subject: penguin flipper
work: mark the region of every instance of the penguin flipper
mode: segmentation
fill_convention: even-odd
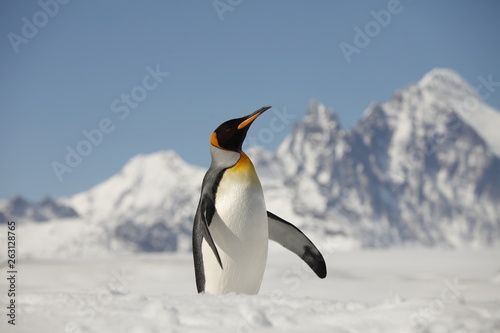
[[[209,228],[209,219],[210,222],[215,212],[215,206],[213,202],[209,197],[205,197],[201,204],[201,221],[203,236],[212,250],[222,270],[223,266],[216,246],[211,235]]]
[[[296,254],[321,278],[325,278],[327,274],[327,268],[323,257],[314,244],[296,227],[283,219],[268,211],[267,213],[268,217],[269,238]]]

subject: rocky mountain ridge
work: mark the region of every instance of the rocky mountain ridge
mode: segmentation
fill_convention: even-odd
[[[335,113],[317,101],[312,101],[303,120],[297,123],[275,153],[252,147],[248,152],[261,178],[269,210],[291,221],[317,240],[352,246],[377,247],[411,244],[452,247],[498,245],[500,241],[500,162],[497,144],[500,140],[500,131],[480,132],[480,128],[500,128],[500,113],[482,102],[471,87],[455,72],[444,69],[436,69],[426,74],[419,82],[401,89],[388,101],[370,105],[361,118],[351,129],[344,129]],[[133,157],[119,173],[89,190],[68,198],[57,199],[59,205],[73,208],[82,222],[80,228],[91,228],[102,249],[126,248],[135,251],[189,251],[192,222],[205,169],[185,163],[173,150]],[[85,246],[85,241],[78,241],[79,246]]]

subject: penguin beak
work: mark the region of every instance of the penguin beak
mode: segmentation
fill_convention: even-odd
[[[259,116],[267,110],[271,108],[271,106],[265,106],[263,107],[244,118],[244,120],[237,126],[238,130],[244,128],[248,126]]]

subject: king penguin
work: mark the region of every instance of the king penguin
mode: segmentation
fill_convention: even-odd
[[[223,294],[234,292],[234,293],[257,294],[260,288],[267,260],[268,240],[273,240],[299,256],[321,278],[327,277],[326,266],[323,257],[317,248],[299,229],[266,209],[262,187],[251,160],[241,149],[248,130],[253,121],[271,107],[265,106],[245,117],[230,120],[223,123],[213,132],[210,141],[211,164],[203,180],[200,198],[193,225],[193,251],[197,293]]]

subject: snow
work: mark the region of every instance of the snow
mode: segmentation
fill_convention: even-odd
[[[485,104],[480,96],[484,95],[486,101],[490,94],[481,94],[482,85],[478,85],[475,89],[456,73],[452,70],[440,68],[436,68],[427,73],[418,83],[418,85],[432,102],[453,108],[467,124],[473,128],[483,140],[487,143],[491,150],[496,156],[500,156],[500,124],[500,113],[492,108]]]
[[[20,221],[17,230],[19,237],[18,322],[15,332],[339,332],[500,332],[500,249],[487,246],[499,243],[498,197],[494,191],[478,194],[476,190],[485,180],[495,181],[497,159],[486,153],[500,143],[500,117],[496,111],[481,104],[469,114],[457,111],[466,96],[475,98],[474,91],[457,76],[446,70],[436,70],[395,96],[391,101],[372,106],[353,130],[344,131],[332,111],[316,102],[312,103],[305,120],[297,124],[275,154],[254,148],[249,152],[261,179],[268,209],[299,227],[322,251],[328,264],[329,277],[321,281],[294,255],[272,245],[260,295],[197,295],[190,249],[193,216],[198,200],[204,169],[187,164],[173,151],[135,156],[118,174],[89,190],[57,201],[73,206],[79,213],[79,218],[56,219],[42,223]],[[360,250],[360,246],[382,246],[400,244],[404,241],[441,246],[457,246],[457,251],[396,247],[389,250]],[[446,132],[453,109],[473,130],[464,125],[461,132]],[[424,148],[430,165],[411,154]],[[136,254],[141,251],[165,251],[167,243],[171,254]],[[13,331],[4,318],[0,322],[0,333]],[[6,252],[0,250],[0,264],[5,268]],[[6,278],[0,278],[0,290],[6,290]],[[386,178],[396,186],[383,185]],[[0,202],[0,212],[5,208],[6,202]],[[476,139],[479,134],[488,145]]]
[[[45,259],[84,257],[101,256],[107,253],[122,253],[127,250],[122,243],[112,237],[103,226],[91,222],[84,219],[76,218],[70,219],[61,219],[43,223],[27,222],[16,226],[17,233],[21,236],[22,251],[18,251],[17,258],[28,259],[28,258]],[[0,260],[6,260],[6,252],[0,252]]]
[[[17,321],[15,329],[2,318],[0,325],[1,332],[200,332],[425,332],[431,333],[460,332],[494,332],[500,329],[499,249],[467,250],[454,251],[401,248],[388,250],[339,252],[333,247],[323,249],[329,269],[327,278],[321,281],[294,255],[273,244],[260,294],[255,296],[230,294],[222,296],[196,295],[192,257],[186,254],[165,254],[99,258],[55,260],[23,260],[19,265],[17,306]],[[1,278],[0,289],[5,291],[7,281]]]
[[[165,216],[165,210],[172,210],[177,211],[177,215],[188,214],[184,212],[179,212],[177,201],[168,200],[172,198],[168,194],[175,193],[178,201],[187,200],[191,193],[185,193],[187,188],[199,190],[204,173],[203,169],[186,163],[173,151],[161,151],[156,153],[137,155],[128,162],[118,174],[90,189],[65,200],[76,208],[79,214],[97,221],[108,221],[114,219],[118,220],[132,218],[140,221],[141,219],[150,220],[152,212],[156,215],[155,219]],[[147,217],[143,218],[144,213]]]
[[[317,183],[308,177],[301,177],[298,181],[297,187],[297,191],[302,194],[302,198],[301,207],[296,208],[306,210],[309,212],[316,213],[320,214],[327,209],[327,199],[321,193]]]
[[[500,113],[483,103],[477,102],[477,107],[474,107],[470,113],[464,113],[460,114],[463,118],[483,139],[487,143],[491,150],[495,155],[500,157]]]
[[[393,144],[389,151],[389,155],[393,157],[390,162],[391,164],[390,170],[401,170],[402,166],[407,162],[407,156],[406,151],[408,143],[411,139],[412,132],[413,122],[407,113],[399,112],[397,121],[398,125],[395,129],[393,136]]]

